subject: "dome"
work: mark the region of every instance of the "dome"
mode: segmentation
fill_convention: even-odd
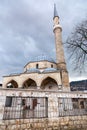
[[[35,68],[31,68],[27,70],[27,72],[32,73],[37,73],[41,72],[37,69]]]
[[[47,61],[55,63],[55,60],[48,56],[49,55],[43,54],[34,58],[32,58],[28,61],[31,62],[36,62],[43,61]]]
[[[46,68],[43,72],[43,73],[50,72],[56,72],[58,70],[54,68]]]

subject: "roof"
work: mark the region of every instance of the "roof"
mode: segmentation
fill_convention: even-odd
[[[39,73],[40,72],[39,69],[33,68],[31,68],[27,70],[27,72],[32,73]]]
[[[54,59],[49,56],[45,54],[42,54],[42,55],[35,57],[29,59],[29,61],[25,66],[30,63],[34,62],[47,61],[54,63],[56,63]]]
[[[51,72],[56,72],[58,70],[54,68],[47,68],[43,71],[44,73]]]
[[[53,68],[47,68],[42,72],[40,72],[40,70],[35,68],[31,68],[27,70],[28,71],[24,73],[44,73],[53,72],[57,72],[57,69]]]

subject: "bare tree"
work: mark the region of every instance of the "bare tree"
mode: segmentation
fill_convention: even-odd
[[[77,70],[79,70],[79,72],[82,72],[87,66],[87,20],[84,21],[78,25],[76,27],[72,34],[68,38],[66,42],[67,50],[69,53],[69,58],[72,63],[73,68]]]

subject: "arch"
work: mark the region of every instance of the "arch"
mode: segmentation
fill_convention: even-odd
[[[24,87],[22,88],[33,88],[31,89],[36,88],[37,84],[33,79],[30,78],[24,81],[22,86]]]
[[[48,77],[44,79],[43,80],[41,84],[41,88],[44,89],[54,89],[55,90],[56,89],[57,91],[58,87],[58,84],[56,80],[50,77]]]
[[[18,83],[14,80],[10,80],[6,85],[7,88],[18,88]]]

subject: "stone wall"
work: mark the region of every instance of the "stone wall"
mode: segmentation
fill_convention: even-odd
[[[0,126],[0,130],[87,130],[87,116],[74,116],[72,117],[63,117],[59,118],[45,119],[33,119],[27,120],[29,119],[25,120],[27,119],[23,120],[11,120],[3,121],[3,122]]]
[[[73,116],[59,117],[58,100],[58,98],[87,98],[87,93],[81,92],[58,92],[37,90],[19,89],[0,89],[0,130],[65,130],[87,130],[87,115],[77,116]],[[30,97],[44,97],[48,98],[48,118],[44,118],[34,119],[35,118],[29,119],[23,119],[7,120],[3,120],[4,109],[6,96],[13,96]]]

